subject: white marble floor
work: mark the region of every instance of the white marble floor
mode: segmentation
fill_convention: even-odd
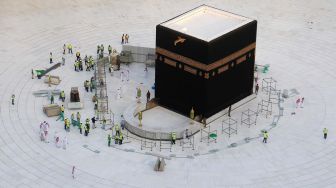
[[[0,5],[0,171],[0,187],[259,187],[336,187],[336,156],[335,99],[336,83],[334,59],[336,44],[336,2],[331,0],[316,1],[292,0],[275,1],[258,0],[211,0],[159,1],[149,0],[141,1],[75,0],[71,1],[63,0],[56,1],[34,0],[27,1],[13,0],[1,0]],[[115,48],[121,49],[120,40],[123,33],[130,34],[130,45],[155,47],[155,25],[203,3],[246,16],[258,19],[257,51],[256,60],[258,64],[270,64],[270,72],[262,77],[273,77],[281,89],[296,89],[300,94],[283,101],[284,115],[279,121],[276,127],[271,128],[272,118],[258,117],[258,124],[249,128],[240,124],[240,113],[248,108],[255,109],[257,104],[265,95],[262,94],[254,101],[234,111],[232,117],[238,120],[238,134],[230,137],[221,133],[221,118],[214,122],[212,128],[218,131],[218,143],[201,143],[199,134],[195,136],[195,150],[188,149],[183,152],[178,143],[171,152],[163,150],[162,155],[171,155],[172,159],[167,161],[166,171],[160,173],[154,172],[153,168],[156,158],[148,154],[149,149],[141,150],[139,141],[132,139],[120,146],[107,147],[107,133],[99,129],[93,129],[88,137],[84,137],[74,127],[69,134],[64,132],[62,123],[52,118],[47,118],[42,112],[41,107],[48,103],[47,99],[34,97],[31,92],[42,89],[49,89],[41,80],[31,79],[31,69],[45,68],[49,66],[49,52],[53,52],[55,61],[61,61],[62,44],[70,42],[74,45],[74,51],[79,51],[83,54],[95,54],[97,44],[111,45]],[[145,90],[150,88],[154,81],[154,70],[150,69],[146,76],[140,63],[123,68],[130,70],[130,82],[122,84],[117,74],[108,77],[111,109],[115,113],[116,122],[124,110],[135,101],[136,89],[139,85]],[[93,105],[90,101],[92,94],[86,93],[82,87],[83,81],[91,77],[93,72],[74,72],[72,63],[75,58],[68,55],[66,59],[66,65],[51,73],[62,77],[61,84],[51,88],[64,89],[68,95],[72,86],[79,86],[85,107],[81,112],[83,117],[93,117]],[[50,143],[39,142],[39,122],[46,120],[51,124],[50,133]],[[56,148],[52,140],[55,130],[63,136],[67,135],[69,144],[66,150]],[[258,136],[261,129],[271,129],[268,144],[263,144]],[[294,108],[294,102],[297,97],[305,97],[304,108]],[[112,97],[118,87],[123,87],[123,98],[119,100]],[[239,143],[247,137],[257,138],[233,148],[227,147],[233,143]],[[322,131],[324,127],[329,129],[328,139],[324,141]],[[13,107],[9,100],[12,94],[16,94],[16,103]],[[72,166],[76,166],[75,179],[71,176]],[[66,110],[66,115],[70,117],[71,111]],[[274,115],[279,112],[274,107]],[[156,147],[153,152],[158,152]]]

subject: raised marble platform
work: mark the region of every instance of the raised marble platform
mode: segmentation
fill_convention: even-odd
[[[124,114],[125,119],[127,123],[126,128],[128,130],[135,135],[153,140],[170,140],[170,136],[171,132],[176,132],[177,138],[178,139],[184,138],[183,137],[187,128],[188,132],[192,131],[192,134],[197,132],[204,126],[200,123],[192,120],[184,116],[165,108],[159,106],[146,110],[146,104],[134,104],[127,108]],[[142,127],[139,127],[138,112],[143,111]]]

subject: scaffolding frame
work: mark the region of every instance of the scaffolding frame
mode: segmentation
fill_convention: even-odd
[[[262,100],[262,101],[258,103],[258,109],[257,111],[259,115],[259,113],[262,114],[264,112],[266,112],[266,118],[267,118],[269,114],[271,117],[272,113],[272,108],[273,110],[272,103],[270,101]]]
[[[210,130],[210,126],[203,128],[200,129],[201,136],[200,141],[201,143],[203,140],[207,140],[207,144],[209,145],[209,143],[213,142],[217,143],[217,137],[215,138],[211,138],[210,135],[212,134],[216,134],[218,137],[217,130],[213,130],[213,131]]]
[[[266,117],[267,119],[268,115],[272,115],[273,105],[274,104],[279,104],[279,102],[278,97],[281,92],[282,91],[278,90],[277,91],[276,84],[278,82],[271,77],[269,78],[264,78],[262,81],[262,91],[266,93],[267,97],[267,100],[262,100],[258,105],[257,113],[261,113],[266,112]]]
[[[194,136],[191,137],[187,138],[188,139],[183,139],[180,141],[182,146],[182,151],[184,151],[186,149],[192,148],[190,149],[194,150],[195,148]]]
[[[246,109],[248,110],[243,111],[241,115],[241,124],[242,124],[248,125],[249,129],[252,124],[256,125],[258,113],[250,109]]]
[[[95,89],[95,93],[97,101],[96,117],[99,122],[102,123],[104,118],[106,121],[106,125],[110,125],[113,126],[114,122],[114,115],[110,109],[109,111],[108,97],[107,93],[106,72],[106,64],[108,64],[108,57],[104,57],[106,58],[97,58],[95,65],[95,73],[94,71],[95,84],[96,88]]]
[[[229,117],[229,118],[222,121],[222,134],[224,133],[228,134],[228,135],[230,138],[232,134],[236,134],[238,133],[237,124],[238,124],[236,120]],[[225,126],[226,125],[228,126]]]
[[[280,101],[279,98],[281,95],[281,90],[273,89],[275,88],[270,88],[269,94],[268,97],[269,102],[273,104],[279,104]]]
[[[268,94],[272,91],[270,90],[276,90],[276,80],[275,80],[271,77],[269,78],[263,78],[262,83],[262,91],[266,93],[267,94]]]
[[[185,135],[189,135],[192,135],[184,138],[180,140],[180,146],[182,146],[182,151],[184,151],[184,149],[189,149],[190,147],[193,151],[195,149],[194,136],[195,135],[193,135],[192,134],[192,131],[190,130],[186,130],[185,133]]]

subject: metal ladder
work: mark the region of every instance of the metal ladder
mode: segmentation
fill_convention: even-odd
[[[96,89],[96,95],[98,102],[97,108],[96,111],[96,116],[99,122],[102,123],[104,117],[106,121],[106,125],[113,125],[114,115],[109,109],[108,98],[107,92],[106,73],[106,64],[108,64],[108,57],[104,57],[102,58],[97,58],[95,66],[95,73],[94,73]]]

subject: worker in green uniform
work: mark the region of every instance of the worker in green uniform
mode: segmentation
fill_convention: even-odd
[[[59,118],[56,120],[61,119],[61,121],[64,121],[64,112],[61,111],[60,114]]]
[[[100,47],[101,52],[102,56],[104,52],[104,47],[102,43]]]
[[[72,45],[70,44],[68,44],[68,52],[69,54],[73,54],[72,47]]]
[[[64,105],[61,105],[61,112],[65,113],[64,112],[65,108],[64,109]]]
[[[119,124],[115,124],[115,129],[116,135],[118,135],[119,137],[120,133],[120,128]]]
[[[97,46],[97,56],[99,54],[100,50],[100,46],[98,44]]]
[[[115,135],[114,140],[115,138],[115,144],[118,144],[119,142],[119,135]]]
[[[108,146],[109,148],[111,144],[111,140],[112,138],[110,134],[108,134]]]
[[[65,118],[64,121],[64,130],[66,130],[67,126],[67,118]]]
[[[68,118],[66,121],[66,131],[69,132],[70,132],[70,120]]]
[[[119,145],[121,145],[123,140],[123,136],[122,132],[120,132],[119,139]]]
[[[76,118],[78,123],[80,122],[81,117],[80,112],[77,112]]]
[[[87,136],[88,136],[88,126],[86,124],[84,127],[84,135]]]
[[[171,144],[175,144],[176,142],[176,132],[172,132],[171,135]]]
[[[61,90],[60,97],[63,103],[65,100],[65,93],[66,92],[62,91]]]
[[[109,44],[108,48],[109,56],[112,52],[112,48]]]
[[[48,75],[48,86],[51,87],[51,75]]]
[[[141,122],[143,117],[142,116],[142,112],[141,110],[138,114],[139,124],[140,128],[142,125],[142,123]]]
[[[328,129],[326,128],[323,129],[324,139],[328,139],[327,138]]]
[[[82,123],[79,123],[79,127],[80,133],[81,135],[82,133],[83,126]]]
[[[14,105],[15,97],[15,95],[13,93],[11,97],[12,105]]]
[[[137,88],[137,95],[136,99],[137,97],[137,102],[140,103],[141,101],[141,89],[139,88]]]
[[[54,104],[54,95],[51,95],[50,100],[50,104]]]
[[[85,132],[86,136],[88,136],[90,129],[90,123],[88,122],[90,122],[89,118],[86,119],[85,128]]]
[[[74,113],[72,113],[71,116],[71,123],[73,126],[77,126],[75,124],[75,120]]]
[[[267,131],[264,131],[263,134],[263,143],[267,143],[267,140],[269,136]]]
[[[106,122],[105,116],[104,118],[103,116],[102,127],[100,127],[104,130],[105,130]]]

